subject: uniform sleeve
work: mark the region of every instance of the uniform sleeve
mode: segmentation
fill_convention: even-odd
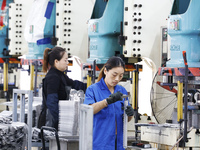
[[[73,80],[71,79],[67,76],[66,75],[67,85],[68,85],[72,87],[74,89],[79,90],[83,90],[85,94],[85,92],[87,87],[87,84],[77,80]]]
[[[58,105],[58,93],[60,85],[60,78],[57,76],[52,76],[48,78],[47,79],[47,96],[46,103],[47,107],[49,110],[51,114],[55,120],[58,120],[58,112],[59,114]]]
[[[73,86],[73,80],[71,79],[66,75],[66,77],[65,75],[66,79],[67,85],[72,86]]]
[[[85,96],[84,104],[91,104],[95,103],[95,97],[93,89],[90,87],[92,86],[88,87],[86,91]]]
[[[58,122],[59,115],[58,102],[58,94],[54,93],[53,94],[49,94],[47,95],[47,99],[46,103],[47,107],[49,110],[55,121]]]

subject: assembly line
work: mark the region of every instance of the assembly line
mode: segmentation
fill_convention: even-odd
[[[200,10],[200,0],[194,0],[140,0],[27,0],[0,0],[0,127],[0,149],[25,150],[177,150],[200,150],[200,120],[199,115],[200,107],[200,84],[199,80],[200,74],[199,35],[200,31],[198,10]]]

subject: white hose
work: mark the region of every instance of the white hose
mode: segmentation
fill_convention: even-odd
[[[157,71],[157,69],[155,63],[150,59],[146,57],[142,57],[142,60],[146,63],[148,67],[152,69],[152,74],[153,72],[152,79],[154,77]]]
[[[81,68],[81,66],[82,62],[80,58],[77,56],[72,56],[72,60],[74,57],[74,59]]]

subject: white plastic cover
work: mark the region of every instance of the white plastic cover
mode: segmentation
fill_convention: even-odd
[[[32,43],[36,43],[37,40],[45,38],[44,37],[44,29],[46,21],[45,14],[48,2],[50,1],[48,0],[35,0],[33,3],[32,7],[30,11],[29,16],[27,20],[25,28],[24,35],[26,41]]]

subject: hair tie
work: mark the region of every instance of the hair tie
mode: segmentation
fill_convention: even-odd
[[[52,50],[51,48],[48,52],[48,56],[52,51]]]

